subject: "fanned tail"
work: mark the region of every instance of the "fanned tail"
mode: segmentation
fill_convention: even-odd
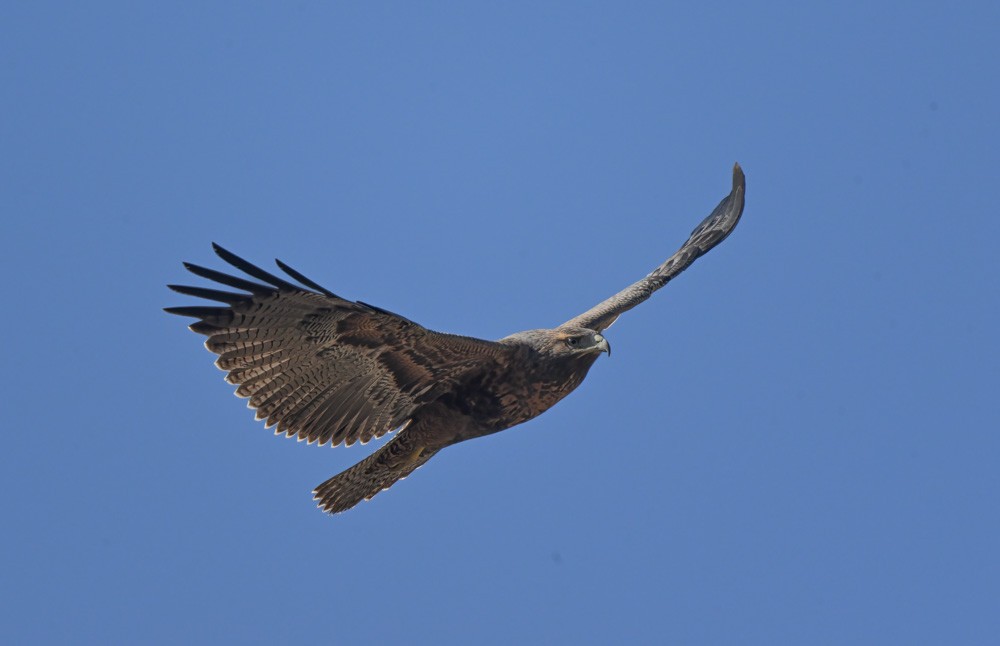
[[[314,498],[322,510],[331,514],[346,511],[364,500],[368,500],[407,476],[430,459],[439,450],[422,447],[414,438],[404,431],[367,458],[321,484],[314,491]]]

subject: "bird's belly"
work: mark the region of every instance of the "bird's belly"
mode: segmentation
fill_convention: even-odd
[[[535,381],[508,380],[485,385],[481,390],[460,392],[447,399],[448,405],[468,418],[468,426],[459,441],[498,432],[527,421],[545,412],[571,392],[581,383],[582,377],[569,376],[561,379],[539,379]]]
[[[501,406],[510,422],[508,427],[525,422],[543,413],[556,404],[578,386],[581,380],[570,380],[554,382],[538,382],[521,392],[510,392],[503,394],[500,398]]]

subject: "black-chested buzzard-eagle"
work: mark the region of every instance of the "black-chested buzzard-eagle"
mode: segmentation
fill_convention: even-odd
[[[452,444],[504,430],[543,413],[577,387],[601,352],[611,352],[602,332],[622,314],[643,301],[728,236],[740,219],[744,207],[745,178],[738,164],[734,166],[732,190],[671,257],[644,278],[587,311],[554,328],[524,331],[493,341],[435,332],[382,308],[341,298],[277,260],[278,267],[298,284],[272,274],[213,244],[220,258],[255,280],[249,280],[185,262],[188,271],[238,291],[169,285],[176,292],[220,302],[224,305],[172,307],[165,311],[198,319],[190,329],[207,337],[206,347],[219,356],[215,364],[227,373],[227,379],[276,433],[323,445],[363,443],[397,429],[396,437],[365,459],[316,487],[313,495],[324,512],[339,513],[391,486]]]

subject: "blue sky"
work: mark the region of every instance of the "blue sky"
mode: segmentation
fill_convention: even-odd
[[[2,318],[4,423],[0,634],[5,642],[148,643],[644,643],[710,644],[995,643],[1000,630],[1000,478],[996,165],[1000,134],[996,3],[536,3],[280,3],[37,3],[6,3],[0,14],[0,208],[7,304]],[[311,487],[367,455],[368,447],[315,448],[272,436],[232,394],[197,337],[159,308],[189,303],[163,285],[188,281],[181,260],[219,267],[210,240],[262,264],[277,256],[336,292],[395,310],[433,329],[490,338],[562,323],[659,265],[728,191],[732,162],[743,164],[748,184],[745,216],[733,236],[607,332],[614,349],[571,397],[528,425],[448,449],[396,488],[343,515],[328,518],[313,507]]]

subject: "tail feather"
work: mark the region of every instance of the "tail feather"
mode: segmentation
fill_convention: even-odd
[[[368,500],[407,476],[430,459],[438,451],[420,445],[415,439],[404,431],[367,458],[321,484],[313,492],[315,499],[322,510],[330,514],[342,512],[355,506],[363,500]]]

